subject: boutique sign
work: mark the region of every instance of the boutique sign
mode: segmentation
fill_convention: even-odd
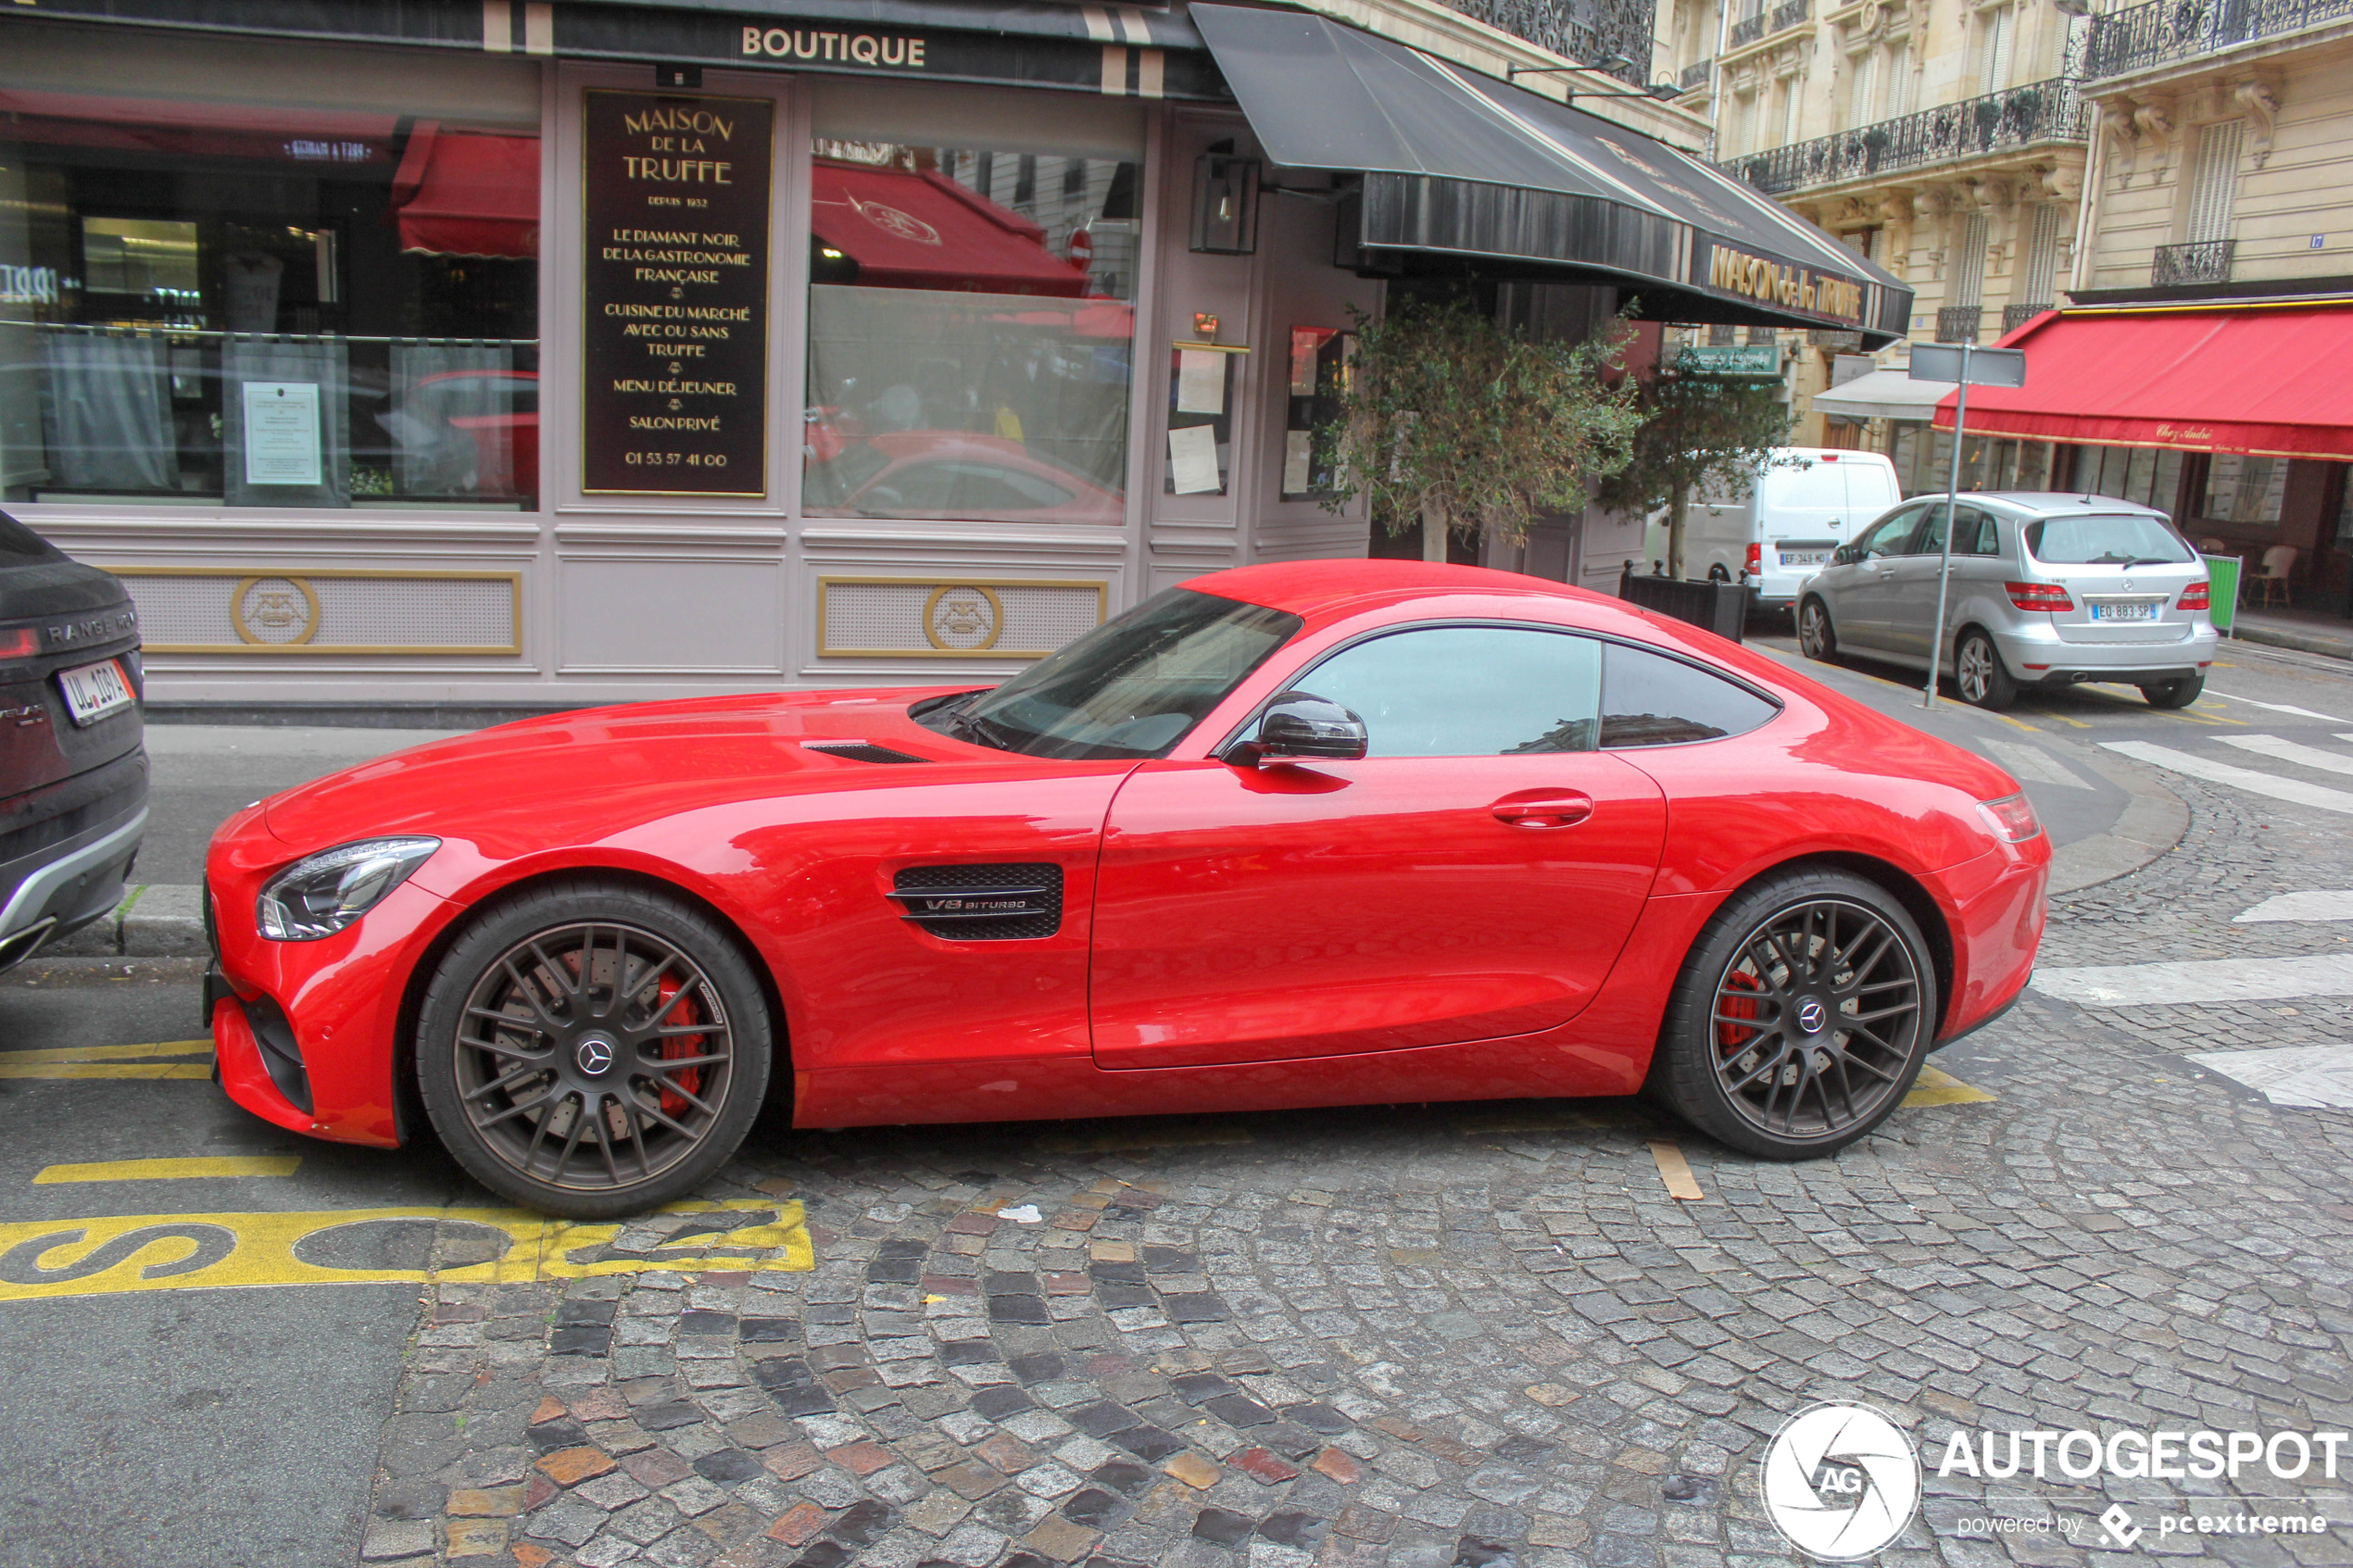
[[[869,67],[923,70],[926,69],[926,40],[919,37],[746,25],[741,28],[741,54],[747,58],[829,62]]]

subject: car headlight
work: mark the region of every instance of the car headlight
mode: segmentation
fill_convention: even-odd
[[[440,839],[425,836],[404,836],[363,840],[331,848],[302,859],[272,878],[258,897],[258,925],[264,937],[279,941],[317,941],[346,928],[404,881],[440,847]]]

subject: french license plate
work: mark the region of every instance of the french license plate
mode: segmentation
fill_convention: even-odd
[[[69,711],[77,725],[87,725],[107,715],[132,705],[134,700],[127,677],[119,661],[111,659],[100,663],[62,671],[59,677]]]
[[[1811,566],[1824,564],[1829,559],[1830,552],[1825,550],[1792,550],[1784,549],[1780,552],[1780,559],[1784,566]]]
[[[2092,620],[2103,621],[2151,621],[2157,620],[2158,607],[2153,603],[2126,603],[2088,601]]]

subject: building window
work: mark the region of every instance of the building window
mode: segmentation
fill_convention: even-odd
[[[971,90],[888,88],[863,82],[817,88],[812,181],[812,271],[803,511],[811,515],[1119,523],[1125,520],[1142,126],[1132,111]]]
[[[195,503],[241,507],[536,507],[539,70],[528,64],[174,38],[168,44],[56,28],[19,28],[0,115],[0,275],[31,284],[0,295],[0,492],[25,502]]]
[[[2188,203],[2185,240],[2193,244],[2217,242],[2231,236],[2246,121],[2228,120],[2201,127],[2198,136]]]
[[[1867,46],[1849,56],[1849,85],[1846,103],[1845,123],[1850,127],[1858,125],[1873,118],[1877,102],[1876,77],[1879,52],[1875,44]]]
[[[2209,458],[2203,518],[2208,521],[2255,528],[2276,528],[2281,521],[2288,460],[2284,458],[2217,453]]]
[[[2040,204],[2030,209],[2025,263],[2016,304],[2045,306],[2054,302],[2060,235],[2061,208],[2054,204]]]
[[[1982,304],[1988,238],[1987,220],[1983,215],[1971,213],[1959,219],[1946,271],[1945,291],[1948,307],[1975,307]]]
[[[1980,14],[1979,91],[1981,94],[1994,93],[2009,84],[2016,10],[2013,5],[1993,6]]]
[[[2183,455],[2179,451],[2141,447],[2108,446],[2082,446],[2075,450],[2071,488],[2078,492],[2128,500],[2171,514],[2176,511]]]

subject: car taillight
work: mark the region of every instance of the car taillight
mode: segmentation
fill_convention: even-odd
[[[31,658],[39,651],[39,639],[36,628],[24,627],[0,633],[0,662]]]
[[[1979,801],[1978,809],[1997,834],[2009,844],[2021,843],[2037,835],[2043,831],[2030,802],[2022,793],[1989,801]]]
[[[2202,581],[2190,584],[2184,590],[2175,608],[2184,610],[2206,610],[2210,608],[2209,597],[2210,586],[2208,582]]]
[[[2070,611],[2075,608],[2071,598],[2063,586],[2056,584],[2018,582],[2009,582],[2005,584],[2006,591],[2014,606],[2021,609],[2057,612]]]
[[[1761,544],[1755,542],[1748,544],[1744,570],[1750,576],[1761,575]]]

